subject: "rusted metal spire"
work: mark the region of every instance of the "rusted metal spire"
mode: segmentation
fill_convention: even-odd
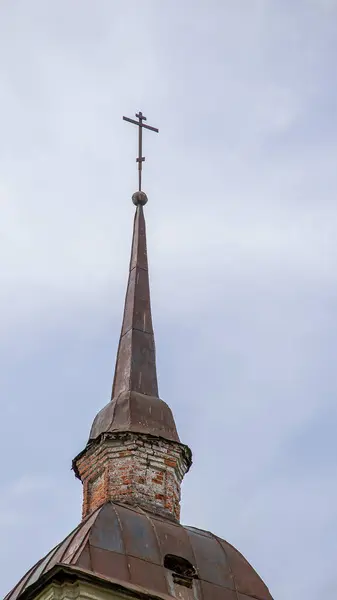
[[[124,391],[136,392],[158,398],[158,390],[155,353],[155,346],[151,312],[149,280],[146,238],[146,230],[143,207],[148,197],[142,192],[136,192],[133,197],[136,208],[128,282],[126,295],[122,328],[117,355],[114,379],[112,391],[112,399],[117,397]]]
[[[96,416],[90,432],[89,441],[98,440],[102,434],[112,434],[124,432],[131,432],[159,437],[180,444],[172,412],[166,403],[159,398],[156,365],[154,336],[152,324],[145,224],[143,207],[147,202],[147,195],[140,189],[132,195],[132,200],[136,207],[134,222],[131,256],[122,327],[117,354],[111,400]],[[138,115],[140,128],[144,126],[142,112]],[[142,149],[140,143],[139,153],[140,158]]]

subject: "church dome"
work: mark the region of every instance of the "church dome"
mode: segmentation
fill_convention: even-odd
[[[35,597],[48,581],[56,580],[60,582],[77,579],[99,584],[135,596],[147,593],[148,598],[167,600],[175,598],[194,600],[273,600],[267,587],[243,556],[229,543],[206,531],[184,526],[176,522],[147,513],[136,507],[131,507],[115,502],[109,502],[95,511],[76,528],[69,536],[33,567],[4,600],[14,600]]]

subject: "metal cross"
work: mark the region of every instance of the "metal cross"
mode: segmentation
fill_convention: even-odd
[[[139,119],[137,121],[127,117],[123,116],[123,120],[127,121],[136,125],[139,127],[138,148],[138,156],[135,161],[138,162],[138,167],[139,187],[139,191],[141,191],[142,171],[142,164],[145,160],[145,157],[142,156],[142,129],[145,128],[157,133],[160,131],[157,129],[142,122],[147,120],[140,110],[135,116]]]

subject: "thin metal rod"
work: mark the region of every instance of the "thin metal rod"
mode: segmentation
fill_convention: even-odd
[[[139,191],[141,191],[142,168],[143,157],[142,154],[142,130],[141,121],[140,119],[139,134],[139,149],[138,162],[139,182]]]

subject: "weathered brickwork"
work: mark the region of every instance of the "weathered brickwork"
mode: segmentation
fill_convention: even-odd
[[[88,446],[84,453],[76,459],[75,468],[83,484],[84,491],[83,504],[83,518],[109,500],[120,501],[127,504],[136,505],[150,511],[179,520],[180,512],[180,488],[181,482],[190,465],[190,457],[186,451],[186,447],[177,443],[145,435],[132,433],[118,433],[104,435],[99,441]]]

